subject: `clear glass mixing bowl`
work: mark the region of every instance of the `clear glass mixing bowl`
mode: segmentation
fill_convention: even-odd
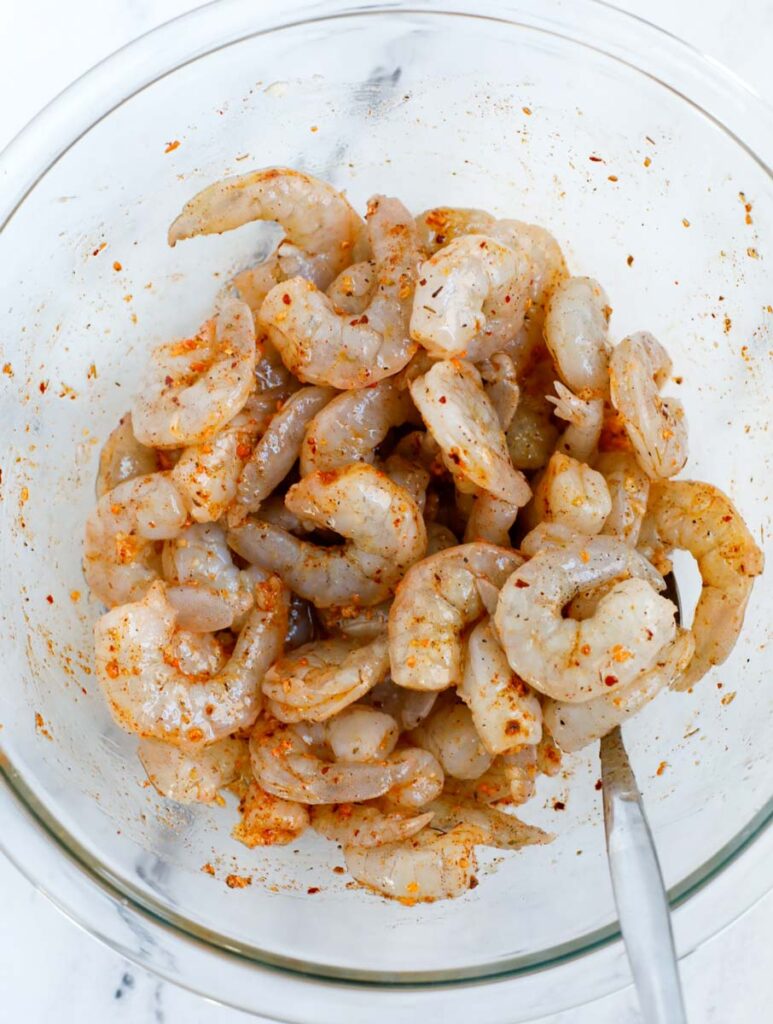
[[[225,278],[266,240],[261,225],[168,249],[165,228],[186,199],[208,181],[255,166],[288,163],[334,182],[360,207],[374,190],[397,194],[415,210],[434,204],[473,205],[547,225],[563,244],[573,271],[598,276],[613,299],[613,336],[644,327],[658,334],[672,353],[691,427],[690,474],[725,488],[763,539],[770,533],[770,347],[773,192],[769,167],[773,120],[764,104],[722,70],[648,25],[594,2],[372,3],[286,1],[279,6],[232,0],[203,8],[140,39],[85,76],[37,118],[2,157],[0,204],[2,288],[2,649],[6,668],[0,693],[3,841],[15,862],[79,922],[143,964],[212,997],[280,1019],[309,1022],[442,1020],[519,1021],[588,999],[628,982],[604,858],[595,750],[568,759],[566,774],[541,785],[524,816],[557,832],[555,844],[500,858],[482,856],[481,885],[458,901],[408,908],[347,887],[335,846],[308,834],[295,847],[248,851],[228,837],[234,808],[180,807],[159,798],[144,782],[133,739],[114,726],[90,669],[91,625],[99,609],[87,596],[80,571],[82,524],[91,505],[99,445],[129,402],[148,348],[199,324]],[[764,576],[755,589],[743,635],[731,659],[690,695],[664,695],[625,729],[673,902],[678,948],[685,954],[752,903],[770,884],[770,655],[765,645],[772,588]],[[686,604],[695,598],[695,571],[686,561],[678,565]],[[228,873],[253,877],[250,887],[231,890],[223,882]]]

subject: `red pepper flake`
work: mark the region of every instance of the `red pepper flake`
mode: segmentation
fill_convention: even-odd
[[[113,265],[113,270],[117,272],[120,272],[123,268],[122,269],[122,264],[118,261],[114,261]]]
[[[604,677],[604,682],[606,686],[611,687],[618,683],[618,677],[610,674]]]
[[[517,578],[515,581],[515,588],[520,589],[531,587],[529,583],[523,579]]]
[[[650,167],[652,162],[650,157],[648,156],[644,158],[643,164],[646,168]]]
[[[319,887],[314,886],[307,888],[307,894],[311,895],[319,893],[320,891]]]
[[[97,248],[92,251],[92,256],[97,256],[102,251],[106,248],[107,244],[106,242],[102,242]]]
[[[603,158],[599,156],[595,155],[589,155],[589,160],[593,162],[604,162]]]
[[[594,789],[597,791],[601,791],[602,789],[603,784],[601,779],[598,779],[594,785]]]
[[[14,376],[14,373],[12,365],[10,362],[7,362],[3,365],[2,370],[3,374],[11,378]]]
[[[563,811],[566,805],[564,801],[557,800],[553,802],[553,809],[556,811]]]
[[[469,886],[470,890],[476,889],[479,884],[479,879],[474,875],[470,877]]]
[[[446,396],[440,396],[439,401],[440,404],[446,404],[447,400]]]
[[[291,298],[289,294],[285,293],[284,293],[282,297],[282,300],[285,305],[290,305],[291,303]]]
[[[634,261],[634,256],[632,255],[628,255],[626,260],[627,264],[629,267],[633,265]]]
[[[215,876],[215,869],[211,863],[208,862],[201,866],[201,871],[211,876]]]
[[[345,873],[345,867],[338,865],[333,867],[333,872],[340,875]]]
[[[729,333],[732,327],[732,321],[729,316],[725,315],[724,318],[724,333],[727,334]]]
[[[523,106],[522,109],[523,113],[527,116],[531,116],[532,112],[532,110],[527,106]]]
[[[180,140],[175,140],[167,143],[164,151],[166,155],[167,154],[177,149],[180,145]]]
[[[94,363],[92,362],[89,367],[87,374],[87,379],[96,379],[98,375],[96,367]]]
[[[682,218],[682,223],[685,228],[689,228],[690,226],[690,221],[686,218]]]
[[[48,387],[48,382],[46,381],[41,381],[38,386],[41,394],[45,393]]]
[[[47,739],[52,740],[53,738],[46,725],[45,721],[39,712],[35,712],[35,726],[37,731]]]
[[[662,776],[668,766],[668,761],[661,761],[656,771],[656,776]]]
[[[608,178],[609,181],[614,183],[618,182],[618,177],[615,175],[609,175]]]
[[[49,593],[46,597],[46,601],[51,605],[53,605],[54,601],[54,597],[50,594]]]

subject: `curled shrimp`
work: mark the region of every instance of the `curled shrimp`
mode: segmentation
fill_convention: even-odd
[[[285,845],[297,839],[306,829],[310,822],[309,809],[302,803],[281,799],[263,790],[256,781],[252,781],[240,801],[239,808],[241,818],[232,831],[232,836],[249,848],[272,845]]]
[[[524,476],[511,463],[504,434],[494,409],[484,390],[480,376],[471,364],[455,359],[439,361],[427,373],[413,381],[409,389],[428,429],[442,450],[446,464],[456,480],[475,485],[514,505],[523,506],[532,494]]]
[[[318,387],[305,387],[295,392],[272,418],[265,432],[244,464],[237,483],[236,504],[233,517],[236,523],[250,512],[255,512],[284,478],[297,460],[307,426],[334,395],[333,389]]]
[[[172,247],[180,240],[204,234],[218,234],[232,230],[252,221],[274,221],[283,228],[286,240],[281,248],[290,262],[294,250],[302,250],[306,272],[313,274],[320,287],[325,287],[356,255],[363,228],[362,220],[341,193],[325,182],[289,168],[278,167],[258,170],[213,183],[191,199],[169,228],[168,241]],[[300,273],[299,268],[289,265],[285,272]]]
[[[469,709],[465,704],[439,701],[427,718],[411,733],[411,740],[418,746],[427,750],[436,757],[446,775],[460,779],[474,779],[480,777],[491,765],[492,755],[486,750],[476,729]]]
[[[265,671],[280,653],[287,627],[287,594],[275,576],[256,587],[255,606],[248,615],[229,660],[218,671],[189,674],[180,667],[180,650],[186,643],[195,645],[197,636],[177,629],[177,613],[166,597],[164,583],[153,582],[143,600],[114,608],[97,621],[95,629],[96,671],[117,722],[129,731],[174,743],[211,743],[253,723],[261,708],[260,682]]]
[[[510,545],[509,532],[517,517],[519,507],[484,491],[474,501],[466,524],[464,542],[485,541],[500,546],[506,547]]]
[[[660,396],[660,390],[670,374],[672,366],[671,360],[663,346],[648,332],[638,332],[623,339],[614,349],[610,361],[610,390],[612,403],[622,418],[624,427],[641,467],[654,479],[672,477],[682,469],[687,459],[687,426],[682,403],[677,398]]]
[[[392,678],[398,685],[417,690],[442,690],[462,680],[462,630],[481,616],[485,608],[480,586],[498,587],[523,563],[519,554],[480,541],[443,550],[412,567],[399,584],[389,615],[389,637]]]
[[[566,752],[577,751],[605,735],[615,727],[638,712],[662,690],[678,681],[693,655],[694,641],[689,631],[679,629],[676,638],[659,652],[655,664],[621,689],[578,703],[561,702],[545,699],[543,707],[544,720],[561,749]]]
[[[502,351],[494,354],[489,359],[481,363],[478,368],[482,378],[486,382],[485,391],[494,408],[503,431],[507,431],[516,413],[520,397],[520,389],[518,384],[516,367],[511,357]]]
[[[449,527],[437,522],[427,522],[427,529],[428,543],[426,555],[429,556],[435,554],[448,548],[458,546],[458,539]]]
[[[501,590],[495,614],[495,625],[510,665],[519,676],[546,696],[569,702],[586,700],[627,684],[653,665],[660,650],[675,637],[675,604],[657,594],[647,579],[642,579],[644,559],[621,542],[609,537],[594,537],[566,547],[539,551],[507,580]],[[562,609],[579,591],[628,574],[637,573],[619,581],[599,602],[593,617],[582,621],[562,618]]]
[[[521,326],[528,301],[529,271],[528,264],[522,253],[485,235],[468,234],[457,238],[420,265],[410,324],[411,337],[437,358],[462,357],[477,361],[499,351]]]
[[[550,843],[553,837],[536,826],[530,825],[522,821],[514,815],[505,813],[494,808],[467,798],[444,794],[428,806],[433,815],[432,827],[447,830],[462,825],[478,833],[477,843],[502,849],[516,849],[529,845]]]
[[[304,278],[295,277],[272,288],[261,307],[260,319],[287,366],[302,381],[344,389],[357,388],[392,375],[407,365],[417,345],[410,339],[408,327],[416,278],[417,252],[414,223],[404,206],[396,199],[376,197],[369,202],[367,220],[378,280],[370,302],[361,314],[352,318],[349,314],[337,312],[329,297]]]
[[[510,667],[491,620],[487,617],[474,628],[468,640],[463,678],[456,691],[469,708],[475,729],[487,751],[493,755],[504,753],[525,744],[538,744],[542,735],[542,714],[540,701],[530,688]]]
[[[404,762],[387,759],[368,762],[334,762],[322,760],[305,740],[300,726],[287,725],[270,720],[260,720],[253,730],[250,739],[250,753],[253,772],[258,783],[268,792],[283,799],[314,805],[361,802],[381,796],[410,775],[411,766]]]
[[[495,217],[485,211],[471,208],[437,207],[423,211],[416,218],[417,237],[421,250],[430,256],[459,237],[472,234],[487,235],[496,223]]]
[[[245,740],[227,737],[204,747],[180,747],[158,740],[147,738],[139,740],[138,755],[150,782],[160,795],[181,803],[210,802],[217,801],[219,790],[238,777],[249,763],[247,744]]]
[[[666,549],[674,548],[687,551],[695,558],[701,575],[702,587],[691,627],[695,643],[695,654],[676,689],[690,688],[714,666],[722,664],[731,653],[741,629],[754,578],[763,571],[764,558],[738,511],[728,497],[711,484],[681,480],[652,482],[645,522]]]
[[[423,807],[439,796],[444,787],[445,777],[441,764],[431,752],[419,746],[398,748],[391,756],[390,761],[403,765],[406,773],[404,777],[392,786],[386,795],[390,802],[401,807],[418,809]]]
[[[371,689],[367,697],[368,702],[374,707],[392,716],[400,725],[403,730],[412,730],[422,722],[432,710],[437,697],[437,692],[412,691],[396,685],[390,678]]]
[[[396,746],[399,734],[398,724],[394,718],[385,712],[365,704],[357,704],[349,706],[326,722],[326,739],[336,761],[361,762],[378,760],[390,755]]]
[[[243,408],[254,385],[256,350],[252,313],[244,303],[232,300],[225,303],[214,321],[207,321],[194,337],[161,345],[154,350],[132,408],[132,419],[135,436],[141,443],[157,448],[178,448],[210,439]]]
[[[276,662],[264,676],[262,687],[271,714],[282,722],[324,721],[361,698],[374,686],[385,678],[389,669],[388,645],[385,636],[362,644],[344,637],[312,642],[299,647]]]
[[[432,812],[411,815],[394,810],[386,810],[374,805],[344,804],[314,806],[311,812],[311,824],[315,830],[326,838],[340,844],[364,848],[371,848],[408,839],[422,830],[433,818]]]
[[[344,847],[344,856],[349,872],[359,883],[384,895],[412,903],[457,897],[470,888],[477,866],[473,847],[480,832],[460,825],[445,833],[438,833],[427,827],[409,840],[372,847],[348,845]]]
[[[121,418],[118,424],[111,433],[102,448],[100,454],[96,488],[97,498],[101,497],[124,481],[153,473],[159,469],[156,452],[137,441],[133,432],[131,413],[126,413]]]
[[[527,511],[529,524],[534,526],[541,522],[560,523],[573,531],[590,536],[600,533],[613,507],[608,486],[603,475],[582,462],[556,451],[552,456],[544,473],[535,487],[533,500]]]
[[[332,470],[356,462],[375,462],[375,449],[384,439],[390,429],[406,422],[412,414],[412,404],[409,392],[393,377],[366,388],[347,391],[339,395],[321,409],[308,424],[300,453],[300,469],[302,477],[316,470]]]
[[[84,575],[91,591],[109,607],[138,599],[160,575],[161,564],[157,541],[173,538],[181,532],[187,520],[187,510],[168,473],[152,473],[124,481],[103,496],[91,512],[86,522],[84,548]]]
[[[371,261],[362,261],[345,268],[327,288],[327,295],[336,310],[352,316],[360,316],[365,312],[373,296],[377,282],[377,276],[375,264]]]
[[[611,501],[611,509],[602,529],[603,534],[616,537],[633,547],[637,545],[647,505],[650,486],[650,479],[630,452],[620,451],[601,452],[595,463],[595,469],[603,475],[606,481]]]
[[[386,633],[390,603],[384,602],[378,605],[367,607],[356,605],[345,607],[332,607],[318,610],[318,613],[326,630],[339,634],[357,641],[372,640]]]
[[[518,249],[524,253],[529,265],[529,291],[531,302],[531,307],[528,314],[541,330],[545,306],[554,291],[567,275],[567,267],[560,245],[550,232],[542,226],[511,219],[501,219],[491,229],[490,233],[505,244]]]
[[[320,607],[377,604],[387,598],[407,566],[421,558],[426,549],[426,529],[417,505],[405,490],[392,482],[386,475],[367,464],[354,464],[340,470],[316,472],[305,477],[287,492],[286,506],[302,519],[332,530],[348,539],[344,545],[326,548],[301,540],[276,527],[261,522],[248,522],[229,532],[229,544],[244,558],[278,573],[295,592]]]

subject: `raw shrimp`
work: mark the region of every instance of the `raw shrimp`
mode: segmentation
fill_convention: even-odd
[[[316,470],[332,470],[356,462],[375,463],[376,449],[391,428],[405,423],[411,415],[412,403],[409,392],[393,377],[366,388],[351,390],[337,396],[316,414],[307,427],[300,453],[300,469],[302,477]]]
[[[672,364],[667,352],[654,336],[646,332],[638,332],[623,339],[613,351],[610,362],[610,387],[612,403],[623,420],[624,427],[641,467],[654,479],[672,477],[682,469],[687,459],[687,426],[682,403],[677,398],[660,396],[660,390],[671,372]]]
[[[339,633],[358,641],[374,639],[386,633],[390,603],[384,603],[370,607],[361,607],[357,605],[346,607],[333,607],[319,610],[319,614],[326,630]]]
[[[343,637],[311,642],[284,656],[270,668],[263,679],[262,687],[271,714],[283,722],[324,721],[361,698],[375,685],[385,678],[389,669],[388,645],[385,635],[365,644]]]
[[[449,795],[443,795],[428,806],[433,815],[432,827],[437,829],[448,830],[461,825],[479,833],[477,843],[502,849],[517,849],[527,845],[551,843],[553,837],[538,827],[525,823],[515,816],[466,798]]]
[[[479,487],[510,503],[521,506],[529,500],[531,492],[524,476],[511,463],[505,438],[495,411],[484,391],[480,375],[470,363],[454,359],[437,362],[426,374],[411,383],[411,394],[430,432],[442,450],[445,463],[456,479]]]
[[[316,472],[305,477],[287,492],[286,506],[302,519],[335,531],[348,539],[345,545],[327,548],[302,541],[275,527],[257,522],[249,522],[229,532],[229,542],[242,557],[277,572],[295,592],[320,607],[355,604],[374,605],[388,597],[405,569],[422,557],[426,549],[426,530],[416,502],[384,474],[367,464],[354,464],[340,470]]]
[[[178,448],[210,439],[243,408],[254,385],[254,372],[257,352],[252,314],[244,303],[232,300],[224,304],[215,320],[206,322],[194,337],[161,345],[154,350],[132,409],[132,419],[135,436],[141,443],[157,448]]]
[[[387,713],[397,720],[404,730],[414,729],[431,711],[437,697],[437,692],[412,691],[396,685],[391,679],[387,679],[371,690],[367,697],[368,702],[374,707]]]
[[[352,318],[347,313],[338,313],[328,296],[305,279],[296,277],[276,286],[267,296],[261,308],[260,319],[287,366],[302,381],[344,389],[358,388],[392,375],[403,368],[416,350],[416,343],[410,339],[408,329],[416,278],[417,253],[414,222],[399,200],[377,196],[369,202],[368,227],[376,265],[377,283],[373,296],[363,313]]]
[[[506,547],[510,545],[509,532],[517,517],[518,506],[494,496],[485,490],[474,501],[466,526],[464,537],[464,542],[485,541],[500,546]]]
[[[382,464],[383,472],[398,486],[404,489],[415,502],[421,514],[425,513],[427,490],[431,478],[430,473],[418,464],[410,462],[394,452]]]
[[[507,448],[513,465],[519,470],[535,470],[543,467],[548,461],[556,445],[558,431],[552,420],[550,405],[543,396],[522,393],[512,419],[506,433]]]
[[[263,301],[270,290],[285,277],[276,251],[264,260],[237,273],[226,286],[225,295],[234,296],[247,304],[250,308],[256,321]]]
[[[448,548],[458,546],[458,540],[454,534],[449,528],[442,524],[437,522],[428,522],[427,527],[428,544],[426,554],[429,556],[435,554]],[[499,499],[493,499],[495,502]]]
[[[604,475],[583,463],[556,450],[552,456],[545,471],[535,487],[533,500],[526,512],[529,525],[533,527],[542,522],[558,522],[572,530],[589,536],[600,533],[612,509],[610,493]]]
[[[463,679],[456,691],[469,707],[474,725],[481,741],[491,755],[503,753],[526,744],[538,744],[542,734],[542,714],[540,701],[530,688],[510,667],[491,619],[485,619],[474,628],[468,639]]]
[[[485,235],[471,234],[458,237],[420,265],[410,324],[410,336],[437,358],[466,357],[473,361],[483,359],[500,350],[522,325],[529,297],[529,265],[521,250],[504,245]]]
[[[96,671],[119,725],[140,735],[179,743],[211,743],[253,723],[261,707],[260,680],[281,651],[287,627],[288,596],[277,578],[273,577],[256,587],[255,605],[239,635],[234,651],[225,666],[214,674],[187,675],[178,665],[177,651],[181,643],[197,636],[177,630],[177,614],[165,595],[164,583],[154,582],[143,599],[111,610],[95,624]]]
[[[377,283],[377,276],[375,264],[370,261],[363,261],[351,265],[343,270],[327,289],[327,294],[337,312],[343,312],[351,316],[359,316],[364,313],[372,299]]]
[[[327,721],[326,730],[327,741],[337,762],[366,762],[384,758],[391,754],[397,743],[400,730],[396,721],[391,715],[367,705],[351,705]]]
[[[109,436],[101,450],[96,485],[96,492],[98,499],[124,481],[152,473],[159,469],[156,452],[137,441],[133,432],[131,413],[126,413],[121,418],[118,424]]]
[[[377,806],[346,803],[333,805],[321,805],[313,808],[311,814],[312,827],[326,838],[340,844],[363,848],[371,848],[408,839],[419,832],[431,821],[433,816],[431,812],[412,816],[393,810],[384,810]]]
[[[682,690],[693,686],[713,666],[722,664],[732,651],[741,629],[754,578],[763,571],[764,558],[738,511],[727,496],[710,484],[692,481],[653,481],[645,521],[667,549],[674,548],[690,552],[697,562],[702,581],[702,590],[695,610],[691,629],[695,642],[695,655],[676,688]]]
[[[604,400],[596,398],[584,399],[574,393],[558,380],[553,384],[557,396],[547,395],[546,400],[554,406],[555,415],[568,423],[557,444],[557,448],[562,452],[581,461],[591,460],[597,449],[604,421]]]
[[[610,537],[594,537],[563,548],[540,551],[508,579],[501,590],[494,621],[510,665],[515,672],[538,691],[557,700],[582,701],[627,684],[653,665],[660,650],[675,637],[674,604],[657,594],[649,582],[637,577],[620,580],[600,601],[593,617],[580,622],[562,618],[562,609],[577,592],[632,572],[641,573],[643,558],[622,543]]]
[[[253,772],[257,781],[268,792],[283,799],[292,800],[312,805],[360,802],[378,797],[411,774],[411,764],[389,759],[372,762],[328,762],[318,757],[303,737],[301,726],[291,726],[269,720],[260,720],[251,733],[250,750]]]
[[[445,789],[446,793],[456,798],[473,800],[481,804],[508,803],[519,805],[526,802],[533,797],[536,791],[536,779],[538,774],[537,755],[537,746],[528,743],[517,749],[495,757],[489,769],[476,780],[448,780]]]
[[[249,786],[239,805],[241,819],[232,830],[232,836],[249,848],[272,845],[285,845],[297,839],[309,825],[310,820],[309,809],[302,803],[280,799],[264,790],[254,780]]]
[[[245,740],[227,737],[204,747],[180,747],[158,740],[146,738],[139,741],[138,755],[150,782],[160,795],[181,803],[212,802],[218,799],[218,790],[238,777],[249,764],[248,746]]]
[[[399,685],[418,690],[441,690],[462,681],[462,630],[481,616],[485,608],[480,589],[480,584],[488,584],[498,588],[524,561],[518,553],[481,542],[446,549],[424,560],[408,571],[398,586],[389,617],[389,635],[392,678]]]
[[[344,847],[344,856],[349,872],[358,882],[387,896],[413,903],[459,896],[471,887],[477,866],[473,849],[480,832],[464,826],[457,826],[446,833],[438,833],[427,827],[411,839],[370,848],[350,845]]]
[[[469,709],[464,703],[451,703],[443,701],[438,703],[431,713],[411,734],[412,742],[433,754],[441,765],[446,775],[460,779],[474,779],[479,777],[491,766],[492,756],[483,745],[476,729]]]
[[[289,258],[293,251],[290,246],[302,250],[305,271],[313,274],[320,287],[325,287],[354,258],[363,259],[357,252],[364,227],[361,219],[341,193],[328,184],[303,173],[287,168],[278,167],[258,170],[216,182],[201,191],[188,202],[169,229],[168,240],[172,247],[180,240],[203,234],[218,234],[232,230],[252,221],[274,221],[284,229],[286,241],[282,247]],[[289,265],[287,272],[303,272]]]
[[[109,607],[138,599],[161,573],[160,555],[155,542],[176,537],[187,522],[187,510],[168,473],[152,473],[125,481],[103,496],[91,512],[86,523],[84,549],[84,576],[91,591]]]
[[[543,227],[512,219],[503,219],[497,221],[490,231],[493,236],[508,246],[520,249],[525,255],[529,265],[529,293],[532,303],[529,316],[537,315],[537,326],[541,327],[544,308],[553,291],[567,275],[566,263],[560,247],[555,238]]]
[[[606,481],[611,501],[611,509],[602,529],[603,534],[616,537],[633,547],[637,545],[642,523],[646,510],[650,486],[649,477],[641,468],[632,453],[621,451],[602,452],[595,463],[595,469],[603,475]]]
[[[545,699],[543,707],[544,720],[561,749],[566,752],[576,751],[605,735],[615,727],[639,711],[663,689],[677,682],[693,656],[694,642],[690,631],[679,629],[675,639],[661,650],[653,666],[620,689],[579,703],[567,703]]]
[[[257,511],[262,501],[269,496],[288,473],[298,458],[307,426],[321,409],[330,401],[334,394],[333,389],[318,387],[305,387],[294,393],[272,418],[265,432],[244,465],[238,480],[236,499],[237,507],[232,510],[235,526],[247,513]]]
[[[416,217],[416,224],[418,240],[421,250],[430,256],[459,237],[471,234],[487,235],[496,223],[495,217],[483,210],[468,208],[436,207],[424,211]]]
[[[390,758],[391,762],[401,764],[406,770],[406,776],[391,787],[386,795],[389,801],[401,807],[418,809],[425,806],[442,792],[445,780],[443,769],[436,757],[429,751],[419,747],[404,747],[395,751]]]
[[[503,431],[507,431],[516,413],[520,396],[520,389],[517,382],[517,372],[511,356],[499,351],[478,366],[482,379],[486,382],[485,391],[496,413]]]

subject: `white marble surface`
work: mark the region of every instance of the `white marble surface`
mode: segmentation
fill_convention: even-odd
[[[86,935],[64,917],[0,857],[0,1021],[34,1023],[56,1020],[60,1024],[102,1024],[107,1021],[137,1024],[185,1021],[189,1024],[238,1024],[256,1019],[213,1004],[147,974]],[[118,47],[157,24],[197,5],[185,0],[0,0],[0,148],[22,127],[37,110],[80,73]],[[768,968],[773,941],[773,894],[683,962],[682,969],[691,1024],[728,1024],[769,1019],[773,998],[773,972]],[[657,23],[730,66],[773,102],[773,64],[770,59],[770,41],[773,36],[773,4],[768,0],[619,0],[618,5]],[[634,992],[629,989],[589,1006],[542,1020],[541,1024],[635,1024],[640,1021]]]

